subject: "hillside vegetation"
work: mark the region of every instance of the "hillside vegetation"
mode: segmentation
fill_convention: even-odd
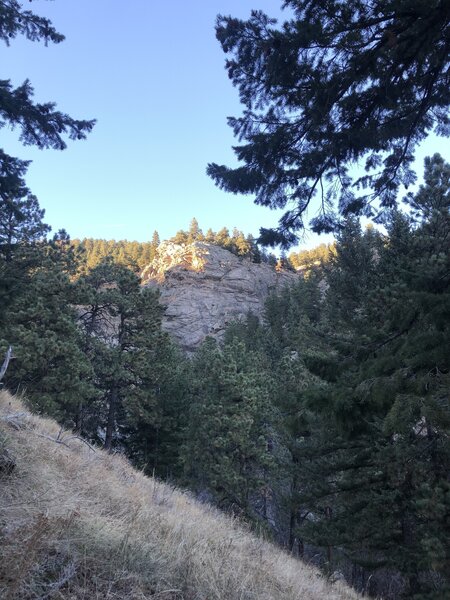
[[[236,521],[195,500],[190,496],[144,475],[131,467],[123,457],[92,448],[71,433],[61,429],[55,421],[32,416],[17,399],[2,391],[0,395],[0,476],[0,597],[4,600],[22,599],[137,599],[234,600],[355,599],[359,596],[341,583],[329,584],[317,571],[251,534]]]
[[[338,572],[359,591],[388,600],[400,598],[448,599],[450,576],[450,488],[448,478],[450,463],[450,360],[448,340],[450,336],[450,167],[439,154],[425,160],[424,186],[406,197],[408,212],[392,211],[384,234],[372,228],[363,230],[358,219],[350,216],[343,223],[328,261],[307,265],[293,285],[267,297],[261,321],[253,314],[228,326],[220,343],[208,337],[189,359],[162,328],[162,307],[157,290],[144,286],[133,271],[109,257],[89,270],[62,233],[53,240],[29,243],[26,237],[0,260],[0,356],[11,346],[15,354],[2,382],[12,393],[26,391],[27,407],[81,433],[88,442],[127,456],[136,468],[187,489],[268,536],[293,553],[322,567],[327,573]]]
[[[111,258],[115,262],[132,269],[137,273],[142,272],[158,255],[158,248],[160,244],[159,232],[154,230],[151,241],[143,242],[123,240],[111,240],[87,238],[71,240],[71,244],[83,264],[79,270],[81,274],[96,267],[107,258]],[[236,227],[230,232],[226,226],[215,232],[210,227],[205,234],[199,226],[197,219],[193,218],[187,230],[180,230],[168,240],[177,244],[189,244],[197,241],[203,242],[221,247],[240,257],[245,257],[256,263],[265,262],[274,266],[278,263],[276,256],[260,247],[250,233],[246,235]],[[299,264],[303,264],[310,259],[309,253],[299,252],[296,259]],[[285,266],[292,268],[291,264],[285,259]]]

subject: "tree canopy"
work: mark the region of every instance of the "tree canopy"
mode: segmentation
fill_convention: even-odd
[[[211,163],[206,170],[219,187],[233,193],[255,194],[255,204],[286,209],[276,229],[261,229],[261,242],[288,247],[297,241],[298,233],[308,225],[316,232],[335,230],[340,215],[357,214],[375,218],[395,205],[399,186],[414,183],[415,175],[411,168],[415,147],[432,131],[440,135],[449,135],[450,72],[449,67],[450,33],[450,3],[446,0],[350,0],[285,0],[282,6],[290,11],[290,17],[281,25],[258,9],[246,21],[227,16],[218,16],[216,35],[225,53],[230,56],[226,62],[229,78],[238,89],[244,109],[241,117],[229,117],[228,121],[240,143],[233,148],[241,165],[235,168]],[[317,213],[312,214],[313,197],[318,197]],[[354,167],[365,168],[363,175],[354,176]]]

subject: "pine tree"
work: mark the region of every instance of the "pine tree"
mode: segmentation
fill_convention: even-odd
[[[225,345],[222,353],[212,339],[207,339],[196,355],[194,365],[194,377],[196,382],[191,403],[189,423],[183,454],[188,478],[197,490],[208,490],[220,506],[246,517],[251,517],[262,520],[267,519],[267,499],[276,459],[270,449],[270,440],[274,434],[273,428],[274,416],[269,397],[270,384],[259,368],[255,355],[245,351],[244,345],[236,339]]]
[[[429,593],[430,571],[448,579],[448,524],[444,516],[448,511],[448,483],[446,476],[450,463],[448,399],[449,380],[448,319],[450,305],[448,268],[449,202],[449,169],[439,156],[426,162],[425,186],[410,201],[417,213],[403,214],[393,212],[387,225],[388,237],[383,245],[377,244],[376,271],[358,272],[364,241],[354,227],[337,244],[337,260],[341,267],[329,278],[328,301],[338,319],[330,323],[334,331],[329,337],[338,368],[324,389],[311,390],[307,406],[311,415],[311,441],[299,454],[311,475],[305,483],[301,500],[317,517],[301,526],[302,537],[325,547],[344,549],[352,560],[372,571],[384,566],[399,571],[407,580],[406,594]],[[341,308],[337,311],[335,298],[338,291]],[[361,289],[354,284],[362,278]]]
[[[54,237],[52,242],[28,247],[28,254],[34,265],[26,280],[26,287],[20,295],[15,295],[12,305],[3,313],[2,346],[13,345],[15,357],[5,379],[8,388],[14,391],[26,391],[27,399],[35,409],[59,419],[76,419],[78,404],[84,400],[88,402],[94,392],[91,386],[91,367],[82,351],[80,333],[76,325],[76,318],[73,306],[75,295],[70,279],[75,267],[69,242],[64,232]]]
[[[253,263],[260,264],[261,262],[261,252],[253,236],[254,235],[249,234],[246,239],[249,249],[249,254],[251,259]]]
[[[181,230],[180,230],[170,239],[173,243],[182,245],[188,243],[188,235],[185,231]]]
[[[375,275],[378,237],[371,234],[367,235],[363,234],[359,219],[352,217],[348,217],[343,224],[337,236],[336,253],[325,266],[330,291],[327,295],[331,321],[335,324],[338,320],[342,323],[350,323],[364,317],[361,313],[364,301],[370,293]]]
[[[181,431],[180,421],[185,392],[184,377],[184,361],[161,328],[162,309],[156,292],[148,288],[141,288],[139,279],[132,271],[108,258],[90,271],[79,283],[80,296],[85,298],[83,310],[80,319],[84,333],[84,350],[94,366],[94,379],[97,390],[97,402],[86,407],[80,418],[87,434],[94,438],[99,430],[103,432],[104,447],[110,450],[117,445],[124,447],[129,453],[135,463],[151,472],[155,470],[160,474],[167,476],[169,472],[173,475],[179,467],[177,456]]]
[[[215,239],[215,234],[211,228],[209,228],[206,233],[205,237],[205,241],[208,243],[214,243]]]
[[[138,365],[141,381],[139,388],[139,393],[128,395],[123,430],[125,436],[123,442],[126,451],[132,462],[149,473],[165,479],[180,480],[183,470],[181,451],[188,412],[188,401],[189,397],[188,386],[190,375],[189,363],[178,348],[169,340],[167,334],[162,333],[159,321],[156,329],[151,336],[143,327],[136,342],[140,348],[140,354],[132,358],[133,370]],[[149,319],[155,313],[154,298],[148,297],[143,303],[142,309]]]
[[[231,344],[233,340],[245,344],[246,351],[262,372],[261,379],[265,378],[270,390],[270,402],[273,412],[277,416],[269,443],[277,465],[277,477],[272,476],[270,488],[272,515],[275,506],[276,517],[271,524],[272,533],[292,551],[303,552],[303,542],[299,535],[299,527],[308,514],[308,510],[303,505],[300,497],[305,481],[300,451],[305,444],[309,447],[311,424],[309,418],[312,413],[308,408],[306,399],[311,387],[324,385],[319,375],[313,375],[307,366],[307,360],[314,365],[327,347],[315,330],[320,317],[320,294],[317,281],[311,280],[299,280],[297,284],[269,297],[267,301],[263,325],[254,315],[248,315],[245,321],[233,323],[226,331],[224,344]]]
[[[233,242],[236,249],[236,253],[240,256],[249,256],[251,252],[251,246],[242,231],[237,231],[236,236],[233,231]]]
[[[214,243],[217,245],[222,247],[226,249],[229,249],[231,245],[231,239],[229,230],[225,227],[222,227],[215,235],[215,239]]]
[[[302,271],[307,277],[311,271],[319,269],[333,258],[333,244],[328,245],[326,244],[320,244],[320,245],[310,250],[305,250],[290,253],[288,258],[289,262],[296,271]]]
[[[153,260],[156,256],[157,252],[157,248],[159,247],[160,243],[160,238],[159,233],[155,230],[153,233],[150,245],[150,255],[149,260],[147,264]]]
[[[68,307],[69,289],[68,276],[63,265],[65,259],[58,249],[63,240],[55,239],[52,244],[47,244],[45,238],[50,229],[42,222],[43,212],[23,181],[30,162],[11,157],[0,148],[0,309],[0,335],[3,344],[14,345],[17,358],[8,380],[12,386],[25,385],[35,400],[40,393],[42,404],[56,406],[67,391],[64,401],[70,405],[78,388],[82,394],[81,379],[86,367],[78,351],[73,319]],[[38,103],[33,101],[34,91],[28,79],[16,88],[6,79],[0,82],[0,127],[8,126],[19,129],[19,139],[25,145],[63,150],[66,146],[65,138],[83,140],[94,125],[94,121],[76,120],[56,109],[54,102]],[[20,3],[14,0],[0,1],[0,37],[7,45],[19,34],[31,41],[60,42],[65,38],[56,31],[49,20],[23,9]],[[64,373],[64,364],[73,365],[73,370]]]
[[[111,258],[103,261],[88,274],[80,283],[87,291],[88,303],[80,318],[85,334],[85,350],[90,356],[95,369],[95,379],[99,394],[102,413],[100,423],[105,431],[105,447],[111,450],[117,430],[117,418],[123,396],[122,391],[132,384],[132,376],[127,371],[125,365],[126,359],[125,354],[130,346],[129,335],[135,326],[133,318],[133,306],[139,291],[139,279],[125,267],[113,262]],[[97,421],[95,429],[100,425]]]
[[[449,99],[448,43],[450,32],[450,10],[448,3],[439,1],[395,0],[389,2],[357,0],[350,2],[311,0],[288,0],[282,4],[293,13],[280,26],[260,10],[254,10],[246,21],[229,16],[218,16],[215,35],[227,56],[226,67],[231,81],[238,89],[244,111],[242,116],[228,121],[240,143],[233,149],[241,164],[233,168],[211,163],[207,172],[221,188],[233,193],[253,194],[257,205],[286,209],[276,230],[261,229],[261,239],[265,244],[290,246],[298,240],[296,234],[308,225],[306,217],[314,197],[318,196],[319,215],[308,224],[317,232],[333,230],[337,222],[334,206],[337,202],[340,214],[376,215],[380,209],[394,207],[399,184],[409,185],[416,178],[411,169],[414,148],[433,130],[442,135],[449,134]],[[362,161],[367,171],[355,181],[349,170]]]
[[[94,121],[76,120],[56,110],[53,102],[41,103],[32,102],[34,91],[28,79],[15,89],[9,80],[1,80],[0,85],[0,103],[1,125],[9,124],[20,129],[20,140],[26,145],[35,145],[41,148],[50,148],[62,150],[66,147],[64,136],[74,139],[84,139],[94,125]],[[7,45],[18,35],[22,35],[31,41],[41,41],[59,43],[65,38],[57,32],[50,21],[22,8],[17,0],[2,0],[0,4],[0,37]],[[0,150],[0,206],[14,206],[15,199],[21,199],[29,195],[23,178],[26,172],[29,162],[14,158]],[[16,207],[16,217],[20,217],[20,210]]]
[[[196,241],[202,241],[204,238],[202,231],[199,226],[198,222],[196,218],[192,218],[188,232],[187,243],[192,243]]]
[[[42,243],[50,229],[43,221],[44,211],[40,209],[37,199],[26,191],[21,189],[20,193],[26,193],[26,197],[16,197],[0,205],[0,304],[3,315],[10,304],[26,289],[30,270],[39,264],[39,253],[34,252],[33,245]]]

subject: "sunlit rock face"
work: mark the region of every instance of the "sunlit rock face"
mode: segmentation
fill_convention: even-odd
[[[286,271],[276,272],[274,268],[266,264],[256,264],[245,258],[239,257],[218,246],[197,242],[190,244],[175,244],[171,242],[164,242],[159,246],[157,257],[142,273],[143,284],[147,286],[158,286],[161,292],[161,302],[165,308],[163,324],[165,330],[171,334],[186,351],[193,352],[208,334],[220,339],[228,323],[237,319],[243,318],[250,312],[258,316],[262,314],[264,302],[269,293],[296,281],[298,275]]]

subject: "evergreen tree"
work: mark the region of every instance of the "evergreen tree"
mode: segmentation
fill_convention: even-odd
[[[73,240],[72,245],[82,249],[84,257],[79,259],[84,262],[80,266],[81,272],[85,272],[97,266],[106,258],[111,258],[114,262],[126,266],[132,270],[137,274],[143,269],[152,261],[156,254],[156,249],[159,244],[157,231],[153,237],[154,242],[148,242],[140,243],[136,241],[118,240],[85,239],[81,240]]]
[[[237,340],[244,344],[249,355],[256,357],[258,364],[270,386],[270,398],[272,409],[277,416],[274,433],[270,441],[277,465],[277,477],[272,479],[270,488],[272,509],[276,507],[276,517],[271,526],[277,538],[291,550],[303,553],[303,542],[299,534],[299,527],[309,513],[303,505],[300,495],[306,483],[299,449],[310,439],[311,426],[310,419],[312,412],[308,409],[306,399],[311,386],[323,386],[320,376],[313,375],[307,366],[307,359],[314,367],[327,347],[316,331],[320,316],[320,293],[317,280],[311,278],[307,280],[300,279],[297,284],[269,297],[266,304],[263,326],[254,315],[248,315],[246,320],[232,324],[226,331],[225,344]]]
[[[384,566],[398,570],[409,582],[405,592],[408,596],[433,594],[430,573],[437,573],[448,580],[448,525],[445,515],[449,511],[447,474],[450,463],[448,398],[449,380],[448,326],[450,310],[448,249],[449,219],[449,170],[439,156],[426,162],[426,183],[410,201],[417,211],[409,216],[394,212],[387,224],[388,236],[385,244],[377,247],[375,275],[371,269],[360,274],[362,239],[351,222],[349,234],[341,237],[344,245],[337,244],[337,262],[351,255],[357,260],[345,260],[329,279],[328,300],[338,320],[331,322],[335,336],[330,336],[337,366],[334,379],[324,388],[310,391],[309,410],[314,416],[311,420],[311,442],[303,448],[301,457],[311,475],[306,481],[301,500],[317,517],[301,526],[302,535],[319,545],[343,549],[352,560],[372,571]],[[335,298],[338,292],[341,309],[336,313]]]
[[[198,222],[196,218],[193,218],[191,221],[188,233],[187,241],[188,243],[192,243],[196,241],[201,241],[204,239],[202,231],[199,226]]]
[[[35,145],[41,148],[52,148],[61,150],[66,147],[64,136],[74,139],[83,139],[93,127],[94,121],[76,120],[65,114],[55,110],[55,104],[50,102],[44,103],[33,102],[34,91],[28,79],[15,89],[9,80],[2,80],[0,84],[0,126],[10,125],[19,128],[21,141],[26,145]],[[7,45],[18,35],[22,35],[31,41],[42,41],[56,43],[63,41],[64,37],[56,31],[49,20],[22,8],[21,4],[15,0],[1,0],[0,5],[0,37]],[[15,200],[29,196],[23,178],[29,163],[12,157],[0,150],[0,202],[2,207],[7,205],[14,206]],[[16,217],[20,217],[20,210],[15,206]]]
[[[141,384],[139,396],[135,394],[127,396],[126,414],[123,428],[125,437],[123,443],[129,457],[139,468],[143,468],[148,473],[166,479],[179,481],[182,477],[183,467],[181,456],[181,448],[184,439],[188,409],[190,374],[190,365],[179,349],[160,330],[160,324],[158,324],[159,334],[150,339],[148,334],[141,333],[139,341],[140,347],[140,360],[139,367],[145,375],[144,386]],[[145,312],[152,313],[155,307],[151,306]]]
[[[75,311],[73,305],[75,297],[70,278],[74,270],[73,256],[65,232],[54,237],[51,243],[44,243],[27,248],[28,254],[34,265],[26,280],[26,287],[20,295],[15,295],[12,305],[3,313],[2,346],[13,345],[15,358],[4,380],[11,391],[25,391],[28,400],[35,409],[60,419],[75,419],[79,403],[91,399],[93,392],[90,382],[91,378],[91,367],[82,351],[79,331],[76,325]]]
[[[215,238],[215,234],[211,228],[209,228],[206,233],[205,238],[205,242],[210,243],[214,243]]]
[[[104,432],[104,448],[111,449],[117,444],[124,446],[129,452],[134,462],[151,471],[157,469],[165,473],[176,470],[176,449],[178,425],[177,416],[183,401],[184,387],[183,383],[184,363],[161,327],[162,310],[156,293],[148,288],[141,288],[139,278],[127,268],[107,258],[79,281],[80,293],[86,298],[83,312],[80,317],[84,333],[84,349],[93,364],[95,372],[94,380],[97,390],[97,403],[86,408],[81,417],[85,430],[91,437],[95,437],[99,429]]]
[[[252,261],[253,262],[257,264],[260,264],[262,259],[261,256],[261,252],[254,238],[251,234],[249,234],[246,239],[247,239],[247,243],[249,248],[249,254]]]
[[[305,217],[315,195],[319,195],[320,215],[310,220],[310,226],[317,232],[333,230],[337,221],[333,206],[336,199],[341,215],[355,214],[376,215],[379,209],[373,201],[378,198],[381,208],[394,207],[399,184],[409,185],[415,177],[411,169],[414,149],[431,130],[446,136],[449,131],[449,98],[448,42],[450,34],[450,9],[447,2],[407,0],[377,1],[354,0],[350,2],[311,0],[287,0],[282,4],[293,14],[280,26],[260,10],[254,10],[246,21],[229,16],[218,16],[216,36],[228,57],[226,65],[230,79],[237,88],[244,108],[243,116],[228,121],[240,143],[233,148],[240,163],[235,169],[213,163],[208,166],[208,173],[220,187],[233,193],[254,194],[256,204],[284,209],[292,203],[294,207],[285,211],[276,230],[261,229],[261,240],[270,245],[281,244],[287,247],[297,241],[296,233],[307,225]],[[350,168],[363,160],[367,172],[355,181],[350,175]]]
[[[447,476],[450,464],[449,427],[449,317],[450,313],[448,240],[450,232],[449,211],[450,168],[439,155],[426,160],[425,185],[406,198],[408,212],[391,211],[386,218],[387,236],[369,227],[364,233],[355,217],[345,219],[330,261],[290,288],[268,298],[263,325],[250,317],[244,322],[233,324],[225,336],[225,343],[241,342],[265,378],[269,376],[271,405],[278,416],[276,424],[278,471],[284,475],[271,495],[286,506],[288,524],[284,540],[293,551],[320,547],[329,569],[344,568],[352,582],[374,594],[385,595],[394,576],[405,597],[444,598],[448,592],[449,489]],[[210,413],[218,415],[215,401]]]
[[[19,191],[28,195],[24,197],[16,197],[0,205],[0,304],[3,315],[10,304],[26,289],[30,270],[39,264],[39,254],[34,251],[33,244],[42,243],[50,229],[42,220],[45,212],[40,209],[37,199],[25,190]]]
[[[174,237],[170,238],[172,239],[170,240],[176,244],[186,244],[188,241],[188,235],[185,231],[181,230],[179,230]]]
[[[251,246],[242,231],[237,231],[235,236],[233,231],[233,242],[236,250],[235,250],[238,256],[249,256],[251,252]]]
[[[157,252],[157,248],[159,247],[160,243],[160,238],[158,232],[155,230],[153,233],[150,245],[150,254],[148,262],[145,264],[149,264],[156,256]]]
[[[342,324],[352,322],[362,317],[361,312],[366,297],[370,294],[376,269],[377,244],[378,236],[373,237],[371,233],[367,236],[363,234],[359,219],[349,216],[344,222],[337,236],[336,252],[326,264],[325,269],[328,284],[333,292],[328,293],[328,305],[330,312],[330,319],[334,324],[339,319]]]
[[[244,516],[267,520],[267,498],[276,460],[270,449],[270,440],[274,435],[274,413],[270,403],[270,386],[268,379],[259,368],[255,355],[245,351],[244,345],[236,339],[225,345],[222,352],[211,338],[205,341],[194,360],[194,376],[196,384],[193,390],[187,436],[183,453],[188,479],[197,490],[208,490],[219,505]]]
[[[0,302],[1,314],[0,321],[2,344],[14,344],[17,358],[8,380],[13,387],[26,386],[34,400],[40,393],[42,404],[58,404],[56,397],[67,392],[64,402],[71,404],[77,388],[82,392],[80,382],[86,366],[79,354],[73,322],[68,303],[70,285],[60,250],[61,240],[55,239],[51,245],[45,243],[45,237],[50,229],[42,222],[43,212],[23,181],[30,162],[11,157],[0,148]],[[10,126],[19,130],[19,139],[25,145],[35,145],[40,148],[65,149],[65,138],[84,139],[95,122],[76,120],[56,109],[54,102],[38,103],[33,101],[34,91],[28,79],[16,88],[6,79],[0,82],[0,127]],[[23,9],[22,5],[14,0],[0,1],[0,38],[7,44],[20,34],[31,41],[60,42],[65,38],[56,31],[49,20]],[[64,364],[73,366],[73,371],[64,373]]]
[[[319,269],[331,259],[333,255],[334,245],[332,244],[320,244],[320,245],[310,250],[304,250],[297,252],[291,252],[288,258],[289,262],[296,271],[302,271],[306,276],[313,270]]]
[[[223,226],[215,235],[215,241],[214,243],[226,249],[229,249],[231,245],[231,241],[230,234],[228,228],[224,227]]]

